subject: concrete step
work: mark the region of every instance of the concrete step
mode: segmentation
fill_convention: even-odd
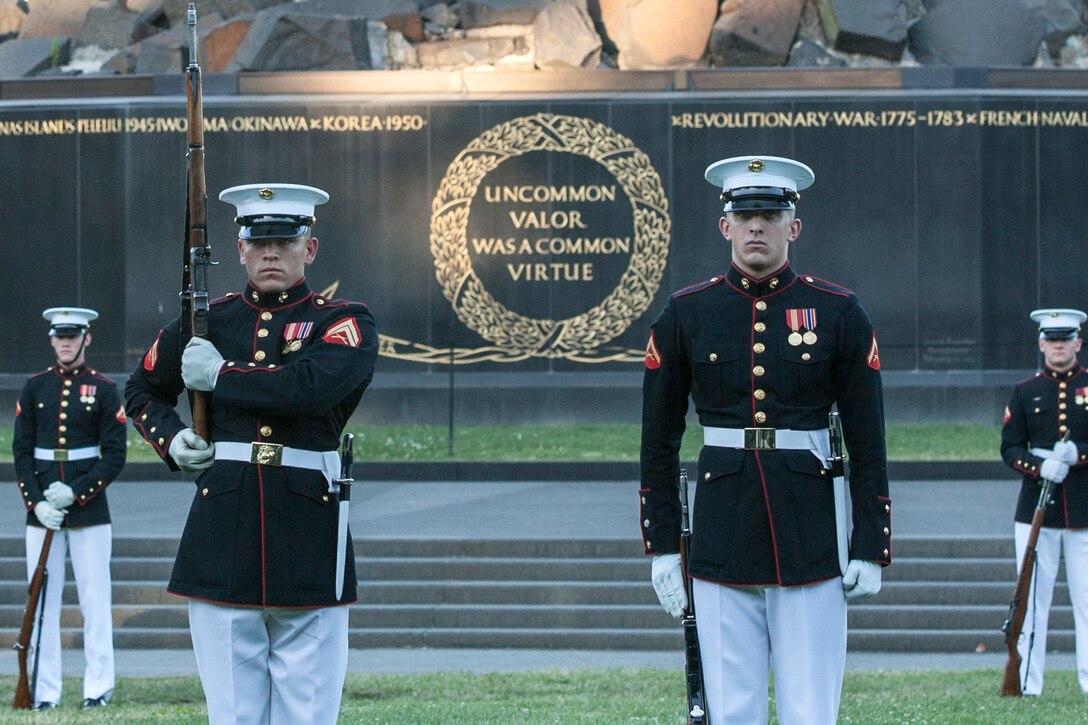
[[[940,581],[886,582],[882,584],[882,589],[874,600],[882,605],[992,605],[1001,604],[1006,607],[1012,595],[1015,582],[1011,580],[1005,582],[974,582],[968,583]],[[1055,584],[1053,606],[1062,606],[1070,604],[1067,584],[1060,580]]]
[[[848,635],[848,648],[855,651],[924,652],[954,653],[979,651],[980,645],[986,652],[1006,651],[1004,634],[990,629],[945,630],[937,629],[904,630],[891,633],[880,629],[850,629]],[[1048,637],[1048,652],[1072,652],[1074,648],[1074,634],[1072,630],[1051,630]]]
[[[134,537],[118,536],[115,531],[111,544],[113,557],[166,557],[172,559],[176,554],[179,543],[177,539],[169,538]],[[7,557],[14,557],[21,558],[25,556],[25,539],[23,535],[17,536],[0,536],[0,558]]]
[[[542,540],[355,539],[360,603],[349,611],[351,647],[500,647],[673,650],[682,646],[680,626],[661,610],[650,582],[650,560],[641,554],[639,542],[625,539]],[[849,604],[849,646],[856,651],[951,652],[1004,649],[1004,636],[999,630],[1006,616],[1016,573],[1010,537],[937,538],[900,537],[895,540],[895,564],[884,572],[884,586],[877,598]],[[113,616],[116,647],[134,648],[191,647],[187,623],[187,600],[165,593],[177,546],[176,540],[116,537],[113,546]],[[21,622],[27,594],[23,536],[0,537],[0,647],[11,645]],[[1072,615],[1064,575],[1060,572],[1050,624],[1049,649],[1073,650]],[[80,647],[82,620],[69,564],[63,595],[62,638],[65,647]]]
[[[488,581],[364,581],[359,590],[360,604],[376,604],[421,603],[434,605],[457,604],[528,604],[557,606],[633,604],[657,604],[656,593],[647,581],[606,582],[557,581],[553,582],[521,581],[492,582]]]
[[[474,558],[388,557],[384,558],[356,558],[357,573],[361,581],[410,578],[414,580],[493,581],[646,581],[650,580],[651,560],[608,558],[488,557]]]
[[[885,628],[889,630],[913,630],[934,629],[963,630],[992,628],[998,631],[1008,615],[1008,606],[962,605],[897,605],[852,603],[848,609],[848,619],[850,628],[870,629]],[[1052,630],[1073,629],[1073,612],[1071,606],[1055,606],[1050,609],[1049,626]]]
[[[959,582],[963,583],[1008,581],[1011,588],[1015,582],[1018,570],[1011,556],[1007,558],[974,558],[952,557],[933,558],[909,557],[895,558],[892,566],[885,569],[883,573],[883,580],[888,582],[913,581],[921,580]],[[1064,580],[1064,567],[1059,566],[1058,578]]]

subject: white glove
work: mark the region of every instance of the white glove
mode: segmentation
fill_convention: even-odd
[[[1054,458],[1067,466],[1071,467],[1077,464],[1079,455],[1076,444],[1071,441],[1059,441],[1054,445],[1053,450]]]
[[[215,443],[210,444],[198,435],[190,428],[185,428],[178,433],[171,442],[168,450],[169,454],[183,471],[190,472],[199,472],[211,467],[214,461]]]
[[[220,367],[225,360],[212,343],[202,338],[192,337],[183,352],[181,364],[182,377],[187,388],[202,391],[211,391],[215,389]]]
[[[1046,458],[1040,467],[1040,477],[1056,483],[1060,483],[1065,479],[1069,472],[1069,466],[1055,458]]]
[[[852,559],[848,563],[845,573],[842,578],[846,599],[852,599],[863,598],[877,594],[881,587],[881,566],[875,562],[864,560]]]
[[[65,509],[74,503],[75,499],[75,495],[71,487],[58,480],[51,483],[49,487],[44,491],[44,495],[47,501],[54,507],[58,509]]]
[[[652,563],[652,583],[657,594],[661,606],[674,618],[680,618],[688,605],[685,583],[684,583],[679,553],[654,556]]]
[[[56,531],[60,529],[65,516],[65,512],[57,509],[47,501],[41,501],[34,507],[33,511],[41,524],[47,528]]]

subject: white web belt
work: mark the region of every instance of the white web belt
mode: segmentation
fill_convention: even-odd
[[[34,459],[61,462],[82,460],[99,457],[101,453],[100,446],[89,446],[85,447],[70,449],[47,449],[34,447]]]
[[[704,427],[704,445],[708,446],[749,450],[809,450],[826,464],[830,458],[830,443],[828,428],[801,431],[786,429],[764,428],[728,428]]]
[[[235,461],[260,465],[292,467],[322,472],[329,483],[339,475],[339,457],[337,451],[313,451],[288,447],[277,444],[258,442],[249,443],[216,441],[215,446],[215,460]]]

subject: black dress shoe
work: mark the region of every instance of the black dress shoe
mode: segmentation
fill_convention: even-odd
[[[58,704],[46,701],[42,701],[34,704],[30,710],[37,711],[45,711],[55,709],[58,707]]]
[[[85,698],[83,702],[83,709],[88,709],[98,707],[103,707],[108,704],[108,700],[104,697],[97,698]]]

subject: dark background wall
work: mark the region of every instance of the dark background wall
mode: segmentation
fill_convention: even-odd
[[[1086,210],[1082,188],[1082,160],[1088,150],[1088,98],[1065,92],[900,91],[867,92],[704,94],[401,102],[283,97],[206,96],[205,117],[227,125],[206,130],[209,227],[217,266],[210,277],[213,295],[236,289],[245,282],[234,248],[233,209],[217,200],[218,191],[234,184],[277,181],[311,184],[331,192],[332,202],[318,210],[319,257],[308,276],[315,290],[338,280],[338,295],[368,302],[385,336],[434,351],[483,349],[491,344],[455,316],[436,278],[430,240],[433,202],[451,163],[474,139],[495,126],[542,112],[591,120],[628,139],[648,157],[666,195],[671,228],[665,273],[650,306],[606,346],[627,351],[627,361],[585,363],[553,356],[458,365],[458,372],[508,376],[611,372],[625,380],[637,377],[647,329],[670,291],[725,270],[729,260],[716,226],[720,210],[716,191],[703,180],[704,167],[719,158],[750,153],[795,157],[815,169],[816,181],[799,202],[804,231],[792,251],[795,269],[841,283],[858,293],[879,331],[882,364],[889,376],[956,371],[1023,371],[1038,364],[1029,310],[1041,306],[1088,307],[1084,286]],[[41,309],[70,303],[100,310],[91,357],[100,369],[121,373],[132,368],[161,325],[177,314],[185,180],[184,135],[170,120],[185,115],[180,98],[0,103],[0,180],[4,324],[0,329],[0,373],[22,375],[51,363]],[[511,283],[504,259],[476,255],[473,268],[505,305],[536,319],[562,319],[598,304],[626,265],[626,259],[599,259],[596,283]],[[614,182],[583,157],[540,151],[503,161],[487,183],[558,185]],[[615,204],[583,206],[592,230],[632,231],[632,205],[623,194]],[[510,212],[538,205],[487,207],[476,198],[469,233],[507,233]],[[445,376],[446,365],[383,357],[380,369],[405,385],[418,373]],[[326,117],[382,118],[382,130],[325,130]],[[304,120],[309,130],[255,130],[255,118]],[[122,131],[111,131],[98,119],[117,119]],[[394,116],[409,130],[389,130]],[[412,415],[412,406],[401,402],[398,414]]]

